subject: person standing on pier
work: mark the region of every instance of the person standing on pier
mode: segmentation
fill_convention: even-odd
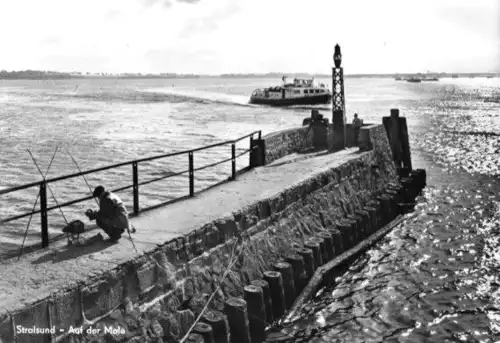
[[[353,122],[352,122],[354,130],[354,138],[355,144],[357,147],[358,143],[358,138],[360,130],[363,124],[362,120],[358,118],[358,114],[356,113],[355,112],[354,117]]]
[[[85,212],[90,220],[96,220],[96,224],[107,233],[111,241],[118,241],[126,230],[130,230],[130,223],[127,209],[120,198],[115,194],[105,190],[103,186],[99,186],[94,189],[93,196],[99,198],[100,207],[99,211],[88,210]]]

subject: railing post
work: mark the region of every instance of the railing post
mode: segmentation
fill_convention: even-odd
[[[45,180],[40,183],[40,203],[41,225],[41,230],[42,248],[48,247],[49,243],[48,228],[48,224],[47,201],[47,196],[46,189],[47,187],[46,182]]]
[[[253,133],[250,137],[250,143],[249,160],[249,164],[250,168],[251,168],[255,167],[253,165],[253,144],[254,146],[253,139]]]
[[[194,196],[194,158],[193,153],[191,150],[188,154],[189,160],[189,196],[192,197]]]
[[[138,170],[138,166],[137,162],[132,163],[133,175],[133,205],[134,215],[138,215],[139,213],[139,199]]]
[[[261,140],[261,130],[259,130],[258,133],[258,139]]]
[[[231,147],[231,151],[232,157],[231,155],[232,167],[232,175],[231,179],[234,180],[235,180],[236,174],[236,158],[235,147],[235,143],[232,143]]]

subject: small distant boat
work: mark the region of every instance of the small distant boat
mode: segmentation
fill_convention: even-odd
[[[413,77],[405,80],[408,82],[415,83],[419,83],[423,80],[422,79],[415,77]]]
[[[331,103],[332,94],[325,84],[316,84],[313,79],[305,79],[295,78],[292,83],[286,83],[286,78],[284,75],[283,79],[284,85],[254,90],[250,98],[250,104],[259,104],[275,106],[308,105],[325,104]]]
[[[500,103],[500,96],[496,97],[490,97],[486,98],[483,100],[484,102],[495,103]]]
[[[458,75],[452,75],[452,78],[458,78]]]
[[[395,80],[397,81],[401,81],[404,79],[401,77],[396,77]]]
[[[486,77],[488,78],[493,78],[495,76],[490,75],[488,76]]]
[[[422,81],[439,81],[439,78],[435,77],[432,77],[428,78],[423,78]]]

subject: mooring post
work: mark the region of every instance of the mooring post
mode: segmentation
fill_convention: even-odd
[[[402,163],[402,149],[400,137],[399,116],[399,109],[390,109],[391,128],[390,135],[391,135],[392,145],[396,166],[400,167]]]
[[[332,68],[332,115],[333,137],[333,147],[329,148],[336,151],[346,148],[346,134],[345,111],[344,81],[343,76],[343,69],[341,66],[341,53],[340,46],[337,44],[335,48],[334,56],[333,56],[335,67]]]
[[[260,138],[260,131],[259,133],[259,138],[254,140],[253,136],[251,136],[250,153],[250,167],[253,168],[265,165],[265,141]]]
[[[48,226],[47,199],[47,197],[46,188],[47,188],[46,181],[42,181],[40,184],[40,203],[41,225],[41,230],[42,248],[48,247],[49,243]]]
[[[400,130],[399,119],[399,109],[390,109],[390,117],[383,117],[383,124],[386,130],[394,162],[398,170],[402,167],[403,159],[403,149],[401,143],[400,136],[401,138]]]
[[[138,215],[139,213],[139,195],[138,174],[138,166],[137,162],[132,163],[133,175],[133,205],[134,215]]]
[[[398,117],[399,125],[399,132],[400,136],[399,139],[401,143],[402,155],[402,161],[403,165],[411,171],[412,169],[411,155],[410,150],[408,130],[407,125],[406,118],[402,117],[400,117],[399,119]]]
[[[193,153],[191,150],[188,154],[189,162],[189,196],[192,197],[194,196],[194,162]]]

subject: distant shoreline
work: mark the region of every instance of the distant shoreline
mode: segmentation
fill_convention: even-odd
[[[211,78],[232,78],[265,79],[275,78],[280,79],[285,75],[290,75],[290,77],[296,77],[309,78],[313,77],[320,78],[330,78],[331,74],[285,73],[245,74],[223,74],[219,75],[187,74],[122,74],[118,75],[106,74],[77,74],[54,72],[30,71],[22,71],[12,72],[0,71],[0,80],[50,80],[73,79],[188,79]],[[472,77],[500,77],[500,73],[431,73],[427,74],[417,73],[409,73],[407,74],[399,73],[393,74],[346,74],[344,78],[395,78],[399,77],[404,78],[427,76],[426,77],[450,78],[453,76],[461,78]]]

